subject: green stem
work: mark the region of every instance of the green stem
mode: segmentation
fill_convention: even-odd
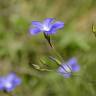
[[[63,57],[59,54],[61,53],[58,53],[51,41],[51,39],[50,35],[48,35],[44,33],[44,36],[50,46],[52,50],[51,50],[60,60],[61,61],[62,60],[63,62]],[[60,63],[60,62],[59,61],[59,63]]]
[[[32,64],[33,68],[39,71],[52,71],[52,70],[41,68],[39,68],[41,67],[35,64]]]

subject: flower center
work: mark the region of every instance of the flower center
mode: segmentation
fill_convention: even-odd
[[[51,29],[49,27],[44,25],[43,28],[44,31],[49,31]]]
[[[11,88],[12,86],[13,85],[9,82],[7,82],[3,85],[7,88]]]

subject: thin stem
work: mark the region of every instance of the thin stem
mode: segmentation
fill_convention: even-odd
[[[54,47],[52,43],[51,43],[53,47],[52,48],[52,52],[55,53],[55,54],[59,59],[63,61],[63,57],[61,56],[59,52],[58,53],[55,47]]]
[[[59,57],[63,62],[63,57],[59,54],[61,53],[58,53],[56,49],[53,44],[52,44],[50,35],[48,35],[44,33],[44,36],[47,41],[49,44],[52,50],[52,52],[54,52],[57,57]]]

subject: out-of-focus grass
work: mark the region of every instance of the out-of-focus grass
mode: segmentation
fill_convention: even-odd
[[[0,75],[2,75],[6,74],[11,71],[15,71],[19,75],[20,75],[22,79],[22,83],[20,87],[16,88],[16,89],[13,94],[15,94],[18,96],[78,96],[96,96],[96,70],[95,72],[96,64],[96,39],[94,35],[91,31],[92,31],[92,23],[96,23],[96,0],[9,0],[11,1],[5,0],[1,0],[0,3]],[[54,72],[39,72],[32,68],[32,64],[37,64],[41,66],[42,68],[46,66],[41,64],[40,63],[40,59],[44,58],[46,56],[51,56],[49,55],[55,56],[55,55],[48,45],[48,44],[41,33],[36,36],[31,36],[28,31],[32,20],[42,20],[48,17],[52,17],[62,21],[66,23],[64,29],[58,31],[56,35],[52,36],[53,42],[55,46],[57,51],[61,54],[65,61],[66,60],[72,56],[76,56],[81,67],[81,69],[79,73],[78,72],[74,78],[72,78],[66,79]],[[57,67],[55,64],[50,65],[50,61],[46,60],[46,63],[48,63],[51,69]],[[0,91],[0,96],[6,96],[8,95],[1,92]]]

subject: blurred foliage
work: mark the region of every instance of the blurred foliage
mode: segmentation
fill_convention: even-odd
[[[78,96],[96,96],[96,38],[92,32],[92,24],[96,24],[96,0],[0,0],[0,75],[6,74],[11,71],[15,71],[18,75],[20,75],[22,79],[22,83],[20,87],[16,88],[12,94],[16,94],[16,96]],[[60,59],[52,50],[49,46],[44,37],[42,33],[35,36],[31,36],[29,33],[29,29],[32,20],[38,20],[42,21],[44,19],[49,17],[56,18],[56,20],[59,20],[64,22],[65,24],[64,29],[61,30],[51,37],[53,42],[56,49],[60,54],[63,58],[65,60],[69,59],[70,57],[75,56],[78,58],[78,61],[81,66],[81,70],[80,72],[76,74],[76,76],[72,78],[66,79],[55,72],[56,71],[48,72],[38,71],[33,68],[32,69],[32,64],[36,64],[42,68],[56,69],[58,66],[53,62],[48,59],[49,58],[46,59],[47,56],[52,56]],[[11,94],[5,94],[2,92],[0,92],[0,96],[7,96]],[[41,59],[45,60],[45,64],[40,63]]]

